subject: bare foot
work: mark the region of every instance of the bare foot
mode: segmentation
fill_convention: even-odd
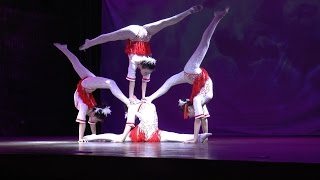
[[[86,39],[84,44],[79,47],[79,50],[85,50],[89,48],[90,46],[89,45],[89,41],[91,40],[87,39]]]
[[[194,6],[189,9],[191,14],[199,12],[203,9],[203,6],[201,5],[198,5]]]
[[[84,136],[82,140],[86,141],[87,142],[97,140],[97,135],[95,134],[90,134],[92,135],[88,135]]]
[[[84,143],[89,142],[85,139],[82,139],[78,140],[78,143]]]
[[[214,13],[214,17],[219,18],[217,19],[222,19],[228,12],[229,11],[229,7],[226,7],[225,9],[221,11],[217,11]]]
[[[62,49],[67,49],[67,45],[58,43],[53,43],[54,46],[61,50]]]
[[[203,134],[199,134],[198,138],[199,136],[199,142],[203,143],[207,141],[209,136],[213,135],[211,134],[213,133],[201,133]]]

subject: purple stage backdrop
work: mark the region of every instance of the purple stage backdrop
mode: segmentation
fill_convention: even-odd
[[[219,1],[209,0],[204,2],[205,10],[190,16],[179,23],[164,29],[154,36],[151,41],[151,46],[154,58],[158,59],[156,71],[152,73],[147,89],[147,96],[154,92],[171,76],[183,70],[185,64],[197,46],[205,29],[211,20],[215,11],[229,5],[230,11],[219,24],[211,41],[210,47],[202,64],[214,81],[215,97],[207,106],[211,115],[209,119],[209,131],[217,135],[247,135],[251,136],[270,135],[320,135],[320,129],[320,53],[319,49],[320,31],[320,5],[320,1],[284,0],[240,0]],[[176,1],[166,0],[103,0],[102,5],[102,33],[111,32],[131,24],[137,24],[142,25],[177,14],[200,2],[195,0],[180,0]],[[185,120],[178,107],[178,99],[190,97],[192,85],[182,84],[173,87],[164,95],[153,101],[157,108],[160,128],[169,131],[193,133],[193,119]],[[128,65],[128,58],[124,52],[125,41],[113,41],[101,45],[101,75],[115,80],[123,92],[128,96],[128,81],[125,79]],[[101,98],[112,106],[112,114],[103,125],[102,132],[121,132],[125,124],[123,104],[108,91],[102,91]],[[137,73],[135,95],[141,99],[141,74]]]

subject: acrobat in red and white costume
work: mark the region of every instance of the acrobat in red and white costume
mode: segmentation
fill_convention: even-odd
[[[224,9],[226,10],[216,12],[214,17],[204,32],[201,40],[197,48],[188,61],[185,66],[183,71],[170,77],[159,89],[150,96],[145,98],[146,102],[151,102],[155,99],[163,95],[173,86],[184,83],[188,83],[193,86],[192,90],[192,94],[190,96],[190,100],[192,101],[195,114],[195,129],[194,128],[195,136],[195,140],[199,132],[200,126],[199,120],[210,116],[206,105],[213,97],[214,94],[212,81],[207,72],[204,68],[199,68],[209,48],[211,39],[216,28],[218,24],[223,17],[228,12],[229,8]]]
[[[147,61],[154,64],[156,63],[156,61],[152,56],[150,45],[149,41],[151,37],[150,33],[146,32],[147,34],[145,38],[138,38],[136,35],[136,38],[132,39],[128,39],[126,43],[125,52],[128,56],[129,60],[128,72],[127,73],[126,79],[129,81],[135,81],[136,79],[136,73],[138,65],[143,61]],[[150,82],[150,74],[146,75],[142,75],[142,82]],[[141,26],[135,25],[131,25],[130,28],[136,28],[141,30],[138,30],[138,34],[142,31],[147,31]]]
[[[160,131],[158,128],[158,118],[155,106],[153,104],[141,103],[131,107],[133,108],[137,108],[139,109],[135,110],[132,111],[136,111],[136,115],[139,119],[139,124],[132,129],[129,135],[131,141],[136,142],[161,142]],[[126,124],[130,124],[134,126],[135,120],[135,119],[129,117]]]
[[[192,90],[192,94],[190,95],[190,99],[193,103],[195,111],[195,115],[197,118],[210,116],[205,105],[209,101],[213,98],[214,93],[213,92],[213,84],[211,79],[208,74],[208,73],[205,69],[200,67],[201,64],[209,48],[210,42],[214,32],[218,24],[224,15],[226,14],[227,10],[221,12],[217,13],[209,25],[206,29],[202,36],[202,38],[197,48],[190,58],[181,72],[172,76],[168,79],[166,81],[158,90],[148,97],[146,97],[146,101],[150,102],[166,93],[171,87],[180,84],[184,83],[188,83],[193,86]]]
[[[125,52],[128,56],[129,60],[128,72],[126,78],[129,82],[129,98],[133,98],[133,94],[134,83],[136,79],[136,71],[141,62],[144,61],[156,65],[156,59],[152,58],[152,54],[149,41],[151,40],[151,37],[163,29],[169,26],[176,24],[192,14],[200,11],[203,9],[202,5],[197,5],[192,7],[185,11],[171,17],[167,18],[151,23],[140,26],[141,25],[130,25],[115,31],[109,33],[103,34],[97,37],[90,40],[86,39],[85,43],[78,49],[84,50],[93,46],[104,43],[112,41],[122,40],[126,40]],[[147,82],[150,82],[150,74],[146,75],[142,75],[142,98],[144,98],[146,90],[145,90]]]
[[[87,90],[83,87],[81,83],[82,83],[84,79],[88,78],[89,77],[84,77],[86,78],[80,80],[77,85],[77,88],[74,94],[74,102],[75,106],[78,110],[78,114],[76,120],[76,122],[81,123],[86,123],[86,119],[87,113],[89,110],[94,108],[97,104],[95,99],[92,93]],[[97,122],[91,122],[89,118],[88,124],[94,124]]]
[[[75,106],[78,110],[78,114],[75,122],[79,122],[79,140],[81,142],[84,135],[86,123],[86,118],[96,105],[97,104],[92,94],[96,89],[110,89],[111,93],[120,100],[127,105],[131,103],[129,100],[121,91],[117,85],[113,80],[107,78],[101,77],[96,76],[81,64],[80,60],[69,50],[67,46],[59,43],[53,43],[68,59],[72,65],[74,69],[81,79],[77,84],[77,88],[74,94],[74,102]],[[96,134],[95,122],[91,121],[93,117],[91,115],[88,122],[90,125],[92,133]]]
[[[186,134],[171,132],[158,129],[158,120],[157,111],[155,105],[151,103],[141,102],[137,104],[130,104],[128,110],[126,127],[133,127],[124,138],[122,134],[107,133],[96,135],[90,135],[83,137],[88,141],[102,140],[118,142],[124,142],[122,141],[129,142],[186,142],[194,139],[194,134]],[[208,137],[213,134],[209,133],[203,133],[198,135],[198,142],[202,142]],[[139,123],[135,127],[135,121],[137,117],[139,119]]]

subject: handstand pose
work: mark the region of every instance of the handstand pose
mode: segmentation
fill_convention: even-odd
[[[83,137],[87,141],[91,141],[102,140],[116,142],[166,142],[170,141],[173,142],[187,142],[194,139],[194,134],[183,134],[165,131],[158,128],[158,118],[156,108],[154,104],[150,103],[141,102],[137,104],[132,104],[128,106],[127,119],[126,125],[123,134],[118,134],[108,133],[96,135],[90,135]],[[197,136],[197,142],[204,142],[212,133],[204,133]],[[140,122],[136,127],[135,125],[135,121],[137,117]]]
[[[127,40],[125,49],[125,53],[128,55],[129,61],[128,71],[126,79],[129,81],[129,98],[131,102],[135,102],[136,98],[134,94],[137,67],[140,70],[142,77],[143,75],[141,89],[142,95],[142,99],[145,97],[147,84],[150,80],[150,75],[154,70],[156,66],[156,60],[150,56],[152,56],[151,50],[149,42],[152,36],[159,32],[161,30],[169,26],[176,24],[184,19],[188,16],[192,14],[200,11],[203,9],[202,5],[196,5],[181,13],[174,16],[151,23],[140,26],[141,25],[130,25],[118,30],[109,33],[103,34],[95,38],[90,40],[86,39],[84,44],[78,49],[84,50],[93,46],[97,45],[111,41],[123,40]]]
[[[194,127],[194,138],[191,142],[196,142],[200,129],[201,123],[204,132],[208,132],[208,128],[207,117],[210,116],[207,109],[206,104],[212,99],[214,94],[213,89],[213,85],[212,81],[207,72],[204,68],[199,68],[209,48],[210,41],[217,26],[220,21],[228,12],[229,8],[226,8],[222,11],[218,11],[214,13],[214,17],[209,25],[204,32],[200,43],[195,51],[186,64],[183,71],[177,74],[172,76],[155,92],[150,96],[145,98],[143,101],[150,102],[166,93],[171,87],[180,84],[184,83],[188,83],[192,85],[192,92],[188,103],[179,101],[180,106],[184,105],[183,106],[184,118],[193,117],[195,118]]]
[[[78,58],[67,48],[67,45],[63,45],[58,43],[54,43],[54,46],[58,48],[63,54],[67,56],[73,67],[81,79],[77,84],[77,88],[74,94],[74,99],[75,107],[79,110],[76,120],[79,124],[79,142],[84,142],[83,138],[86,126],[86,116],[90,116],[88,122],[90,125],[91,133],[96,135],[96,123],[103,120],[107,115],[111,113],[110,106],[98,106],[93,96],[92,92],[98,89],[110,89],[113,95],[117,97],[120,100],[127,105],[131,104],[130,103],[129,99],[124,95],[118,87],[114,80],[106,78],[96,76],[86,68],[82,65]]]

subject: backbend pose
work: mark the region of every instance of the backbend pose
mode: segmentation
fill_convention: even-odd
[[[79,138],[78,142],[84,142],[83,138],[86,126],[86,117],[89,116],[88,122],[90,125],[91,133],[96,135],[96,124],[98,121],[102,121],[106,118],[107,114],[111,113],[110,106],[98,106],[93,96],[92,92],[98,89],[110,89],[113,95],[117,97],[120,100],[127,105],[131,104],[130,103],[129,99],[124,95],[118,87],[114,80],[106,78],[96,76],[86,68],[82,65],[78,58],[68,49],[67,45],[63,45],[59,43],[54,43],[54,46],[58,48],[63,54],[67,56],[73,67],[81,79],[77,84],[77,88],[74,94],[74,100],[75,106],[78,110],[78,114],[75,121],[79,123]]]
[[[156,108],[154,104],[150,103],[142,102],[142,101],[136,104],[132,104],[128,106],[127,119],[126,125],[124,130],[122,134],[107,133],[96,135],[90,135],[83,137],[87,141],[95,141],[100,140],[116,142],[177,142],[187,142],[194,139],[194,134],[183,134],[161,130],[158,127],[158,118]],[[204,142],[212,133],[204,133],[198,135],[196,142]],[[135,127],[135,121],[137,117],[140,122]]]
[[[203,9],[202,5],[196,5],[183,12],[171,17],[164,19],[151,23],[140,26],[141,25],[130,25],[118,30],[109,33],[103,34],[95,38],[90,40],[86,39],[84,44],[78,49],[84,50],[96,45],[97,45],[111,41],[123,40],[127,40],[125,51],[129,59],[129,63],[127,75],[126,79],[129,81],[129,100],[134,103],[137,99],[134,94],[136,75],[137,68],[139,69],[142,76],[141,95],[142,100],[145,97],[147,84],[150,80],[150,75],[154,70],[156,66],[156,60],[152,58],[152,54],[149,42],[152,36],[159,32],[161,30],[169,26],[176,24],[184,19],[188,16],[192,14],[200,11]]]
[[[158,90],[148,97],[144,98],[144,102],[150,102],[166,93],[171,87],[180,84],[184,83],[188,83],[192,85],[192,91],[189,101],[184,101],[180,100],[178,105],[182,106],[184,114],[184,118],[193,117],[195,118],[194,125],[194,138],[191,142],[196,142],[202,123],[202,130],[207,133],[208,131],[208,123],[207,118],[210,116],[206,105],[213,97],[214,94],[212,81],[207,72],[204,68],[199,68],[209,48],[210,41],[217,26],[220,21],[229,11],[229,7],[228,7],[221,11],[217,11],[214,13],[214,17],[209,25],[204,32],[200,43],[195,51],[186,64],[183,71],[170,77]]]

